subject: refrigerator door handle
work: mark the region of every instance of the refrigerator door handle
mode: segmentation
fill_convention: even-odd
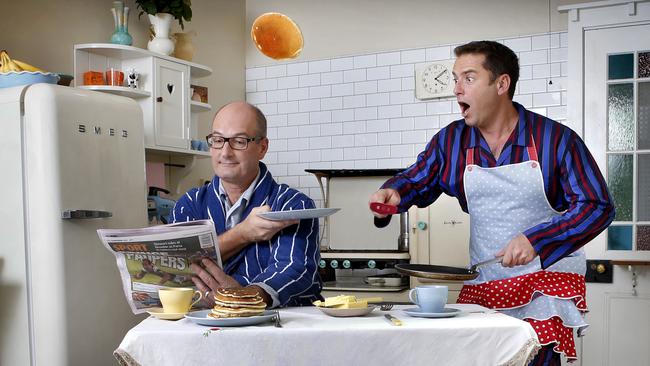
[[[92,210],[66,210],[62,212],[61,217],[63,219],[87,219],[104,218],[108,218],[113,216],[112,212],[108,211]]]

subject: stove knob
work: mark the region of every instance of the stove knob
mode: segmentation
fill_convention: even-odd
[[[343,267],[347,269],[349,269],[351,266],[351,262],[348,260],[344,260],[343,263]]]
[[[321,268],[325,268],[327,264],[325,260],[321,259],[319,262],[319,267]]]
[[[338,261],[336,260],[332,260],[330,263],[331,268],[335,268],[334,269],[338,268]]]
[[[369,260],[367,264],[368,268],[373,269],[376,267],[376,262],[373,260]]]

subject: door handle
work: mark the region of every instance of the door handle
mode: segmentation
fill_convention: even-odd
[[[112,212],[107,211],[93,210],[66,210],[61,213],[61,218],[65,220],[74,219],[86,219],[105,218],[113,217]]]
[[[613,283],[613,266],[612,261],[608,260],[603,260],[587,259],[587,263],[585,277],[586,282],[605,283]]]
[[[161,97],[157,97],[156,100],[158,102],[163,102],[163,98]]]
[[[595,270],[598,274],[602,274],[605,273],[606,269],[605,265],[601,263],[602,264],[591,264],[590,268],[593,270]]]

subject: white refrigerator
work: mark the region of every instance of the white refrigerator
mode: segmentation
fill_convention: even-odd
[[[147,225],[145,166],[142,112],[137,102],[125,97],[47,84],[0,89],[0,191],[2,198],[0,211],[0,365],[115,365],[112,353],[128,330],[143,318],[132,314],[124,296],[114,256],[103,247],[95,230],[101,228],[121,228],[142,227]]]

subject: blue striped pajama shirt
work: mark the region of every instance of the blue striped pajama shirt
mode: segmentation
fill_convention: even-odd
[[[318,244],[319,226],[318,219],[305,219],[296,224],[283,229],[270,240],[252,243],[224,262],[224,271],[243,286],[254,284],[259,285],[269,292],[271,296],[279,300],[279,306],[310,305],[313,301],[321,299],[320,292],[323,286],[316,266],[321,258]],[[214,223],[217,234],[221,235],[227,230],[224,205],[219,194],[219,179],[216,175],[210,183],[198,188],[191,189],[177,201],[173,211],[173,221],[178,222],[205,219],[211,219]],[[279,184],[275,181],[265,165],[260,162],[260,178],[249,202],[242,215],[241,220],[245,219],[254,207],[269,205],[272,211],[280,211],[315,208],[315,204],[308,196],[284,184]]]
[[[563,215],[530,228],[523,232],[539,255],[542,268],[546,268],[583,246],[606,228],[614,218],[615,212],[613,203],[604,179],[597,165],[584,143],[577,134],[567,127],[546,117],[527,110],[516,102],[512,103],[519,112],[519,122],[507,141],[497,161],[493,156],[487,143],[477,128],[466,125],[464,120],[454,121],[437,133],[419,155],[415,163],[383,184],[382,188],[392,188],[400,192],[401,200],[399,207],[401,213],[412,206],[427,207],[443,193],[457,198],[463,211],[468,212],[463,183],[463,175],[466,162],[466,154],[469,148],[474,148],[474,164],[484,167],[493,167],[518,163],[529,159],[525,148],[532,145],[531,136],[534,140],[543,177],[545,192],[549,203],[557,211],[565,211]]]

